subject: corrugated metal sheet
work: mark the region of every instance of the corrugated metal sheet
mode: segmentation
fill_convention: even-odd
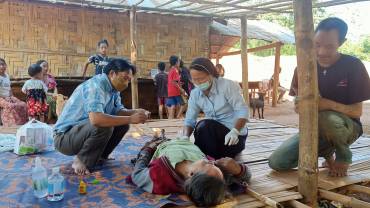
[[[256,39],[263,40],[271,42],[275,42],[279,41],[286,44],[294,44],[295,40],[294,35],[292,31],[277,24],[273,23],[263,20],[247,20],[247,37],[251,39]],[[215,30],[222,35],[231,36],[235,36],[240,37],[241,32],[240,25],[240,21],[236,20],[232,20],[228,22],[228,25],[224,25],[220,23],[214,21],[211,26],[213,30]]]

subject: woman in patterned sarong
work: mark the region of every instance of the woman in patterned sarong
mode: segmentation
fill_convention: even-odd
[[[27,111],[27,107],[26,103],[13,96],[10,85],[11,84],[10,80],[9,75],[5,72],[7,68],[7,65],[4,59],[0,58],[0,108],[1,113],[0,113],[2,124],[6,126],[22,125],[28,121]]]

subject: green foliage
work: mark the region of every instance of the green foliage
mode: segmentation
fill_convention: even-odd
[[[361,38],[359,42],[355,43],[355,42],[346,41],[340,48],[339,51],[345,54],[353,55],[354,56],[362,60],[369,61],[370,61],[370,36],[366,36],[362,38]]]

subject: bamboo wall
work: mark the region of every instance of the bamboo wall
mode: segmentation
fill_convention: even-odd
[[[40,3],[33,3],[14,0],[12,1],[0,1],[0,57],[5,58],[8,65],[8,73],[14,78],[27,77],[27,67],[39,59],[44,59],[49,62],[51,73],[55,76],[81,76],[84,64],[88,57],[96,52],[96,43],[103,38],[109,40],[109,56],[119,56],[130,57],[129,16],[127,12],[119,12],[107,10],[90,9],[80,7]],[[210,20],[202,18],[178,17],[180,16],[138,13],[137,17],[138,51],[138,65],[140,77],[147,77],[151,68],[156,68],[158,61],[168,61],[169,56],[175,54],[180,55],[186,62],[190,62],[194,57],[203,56],[208,57],[209,49],[209,29]],[[89,74],[93,74],[94,70],[90,67]]]

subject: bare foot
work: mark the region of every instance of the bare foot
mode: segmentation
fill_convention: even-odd
[[[330,156],[330,157],[325,160],[322,164],[322,167],[325,168],[329,168],[330,170],[330,168],[334,163],[335,161],[333,155]]]
[[[334,177],[342,177],[347,176],[347,171],[349,167],[349,164],[347,163],[340,162],[334,161],[334,163],[329,166],[329,176]]]
[[[83,162],[76,156],[72,165],[72,167],[77,175],[86,175],[90,174],[89,170],[88,170]]]

